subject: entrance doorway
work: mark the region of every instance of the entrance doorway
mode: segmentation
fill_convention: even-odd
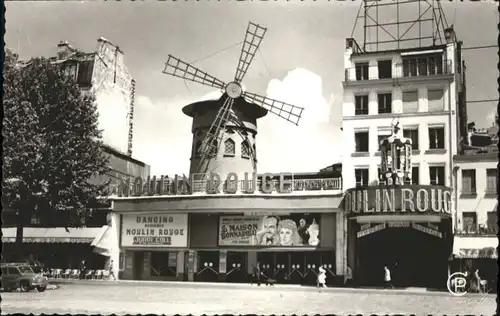
[[[447,278],[447,248],[443,239],[438,237],[429,235],[411,228],[386,228],[372,234],[357,238],[357,267],[356,272],[359,284],[369,286],[382,286],[384,279],[384,266],[387,265],[391,272],[392,284],[397,287],[407,287],[411,286],[424,287],[442,287],[443,277]]]
[[[226,281],[236,283],[244,283],[248,281],[247,264],[247,252],[227,252],[227,257]]]
[[[136,251],[134,252],[133,253],[133,279],[136,280],[142,280],[142,277],[144,269],[144,252],[142,251]]]
[[[195,281],[215,282],[218,281],[218,277],[219,273],[218,271],[219,267],[219,251],[198,251],[198,260],[197,271]]]
[[[259,261],[261,270],[265,275],[274,279],[279,283],[287,283],[309,285],[316,285],[317,276],[320,265],[325,269],[327,276],[327,284],[334,284],[335,270],[335,251],[303,251],[281,252],[259,252],[256,259]]]

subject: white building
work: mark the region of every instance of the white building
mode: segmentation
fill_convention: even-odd
[[[422,48],[376,52],[361,52],[353,39],[347,39],[344,61],[345,73],[343,104],[343,136],[344,140],[342,177],[344,189],[371,184],[378,180],[378,170],[380,162],[379,141],[390,135],[391,123],[398,121],[404,135],[413,141],[412,171],[414,184],[437,184],[452,187],[452,158],[457,152],[457,145],[466,128],[466,122],[460,117],[466,117],[465,106],[461,100],[465,78],[464,73],[465,67],[462,63],[460,50],[461,42],[457,42],[454,31],[450,28],[445,31],[447,44]]]

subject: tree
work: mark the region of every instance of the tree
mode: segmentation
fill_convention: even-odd
[[[4,80],[4,126],[3,133],[4,159],[2,188],[4,193],[2,199],[4,206],[17,212],[16,221],[17,230],[16,243],[22,244],[22,228],[28,224],[34,215],[39,218],[42,225],[47,226],[80,227],[90,215],[90,208],[97,203],[97,198],[104,194],[107,183],[97,183],[90,181],[96,176],[106,174],[108,159],[102,150],[101,132],[98,128],[98,115],[94,97],[82,95],[74,78],[70,77],[59,66],[53,65],[48,59],[35,58],[24,64],[19,63],[15,54],[7,50],[5,57]]]

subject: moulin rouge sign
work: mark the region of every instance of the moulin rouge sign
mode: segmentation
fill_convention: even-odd
[[[354,188],[347,191],[343,200],[343,207],[346,213],[354,216],[366,214],[366,215],[380,213],[430,213],[446,215],[451,215],[451,189],[443,186],[432,186],[409,185],[405,186],[397,186],[393,187],[381,186],[358,188]]]
[[[120,183],[112,188],[112,194],[116,194],[120,197],[125,196],[179,195],[186,194],[192,194],[193,191],[211,193],[235,193],[238,191],[245,193],[253,193],[258,190],[264,193],[271,193],[275,191],[282,193],[291,192],[292,185],[293,174],[289,173],[283,173],[279,174],[279,181],[273,180],[275,176],[269,173],[257,176],[256,172],[251,175],[244,173],[244,179],[239,179],[237,174],[233,172],[228,174],[223,182],[221,176],[216,173],[207,174],[207,179],[203,180],[196,180],[182,176],[175,175],[175,178],[149,176],[145,179],[138,177],[134,179],[122,179]],[[201,188],[192,189],[198,185],[204,186]]]

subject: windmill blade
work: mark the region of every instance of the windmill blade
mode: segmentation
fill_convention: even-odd
[[[297,125],[301,117],[304,108],[299,107],[280,101],[261,96],[260,95],[248,92],[244,92],[243,95],[244,98],[247,102],[256,104],[264,108],[270,112],[275,114],[296,125]]]
[[[202,158],[202,162],[208,157],[212,155],[217,153],[219,147],[220,147],[223,134],[220,132],[225,129],[225,128],[230,116],[232,107],[234,103],[234,99],[227,96],[223,104],[219,109],[214,120],[205,136],[199,149],[199,152]]]
[[[171,55],[169,55],[163,71],[164,74],[168,74],[177,77],[195,82],[200,83],[207,86],[214,87],[221,89],[225,88],[225,83],[222,81],[179,59]]]
[[[247,71],[258,49],[267,29],[251,22],[249,22],[242,48],[235,77],[235,82],[241,82]]]

